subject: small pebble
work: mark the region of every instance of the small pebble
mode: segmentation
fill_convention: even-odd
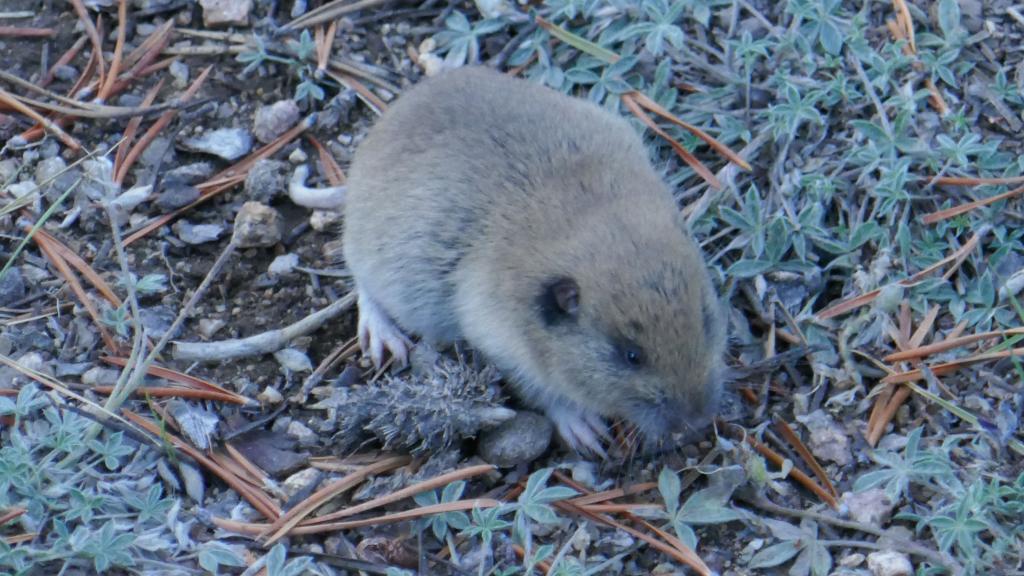
[[[874,488],[861,492],[847,492],[843,494],[842,501],[849,509],[850,517],[857,522],[877,527],[881,527],[889,518],[894,508],[893,502],[889,500],[884,490],[880,488]]]
[[[249,21],[249,15],[252,9],[252,0],[198,0],[203,10],[203,21],[206,26],[246,26]]]
[[[214,174],[214,166],[209,162],[195,162],[176,167],[167,171],[164,176],[165,182],[173,180],[190,184],[194,184],[207,179]]]
[[[842,557],[839,562],[840,566],[848,568],[854,568],[863,564],[866,558],[864,554],[859,552],[849,554]]]
[[[179,220],[172,225],[172,229],[182,241],[188,244],[195,245],[211,242],[219,238],[225,229],[223,225],[215,224],[204,224],[194,225],[185,220]]]
[[[87,370],[81,375],[81,382],[85,385],[92,387],[97,386],[113,386],[118,380],[120,372],[117,370],[97,366]]]
[[[281,366],[286,369],[293,372],[307,372],[312,371],[313,367],[311,361],[307,355],[299,350],[292,348],[285,348],[274,353],[274,357]]]
[[[201,337],[206,340],[211,339],[213,335],[226,325],[225,321],[221,319],[214,319],[204,318],[199,320],[198,326],[198,330]]]
[[[310,216],[309,222],[311,227],[315,230],[319,232],[329,231],[337,228],[344,218],[342,211],[326,210],[314,210]]]
[[[24,277],[20,268],[16,266],[12,266],[0,279],[0,307],[9,307],[23,298],[27,295],[27,288]]]
[[[244,184],[245,195],[251,200],[267,204],[287,189],[287,173],[288,165],[283,161],[263,159],[255,163],[246,176]]]
[[[189,80],[189,69],[188,65],[179,60],[174,60],[169,67],[169,72],[173,79],[172,86],[180,90],[187,87]]]
[[[910,576],[913,572],[913,567],[909,558],[906,554],[895,551],[888,550],[870,553],[867,559],[868,567],[874,576]]]
[[[300,148],[297,148],[291,152],[288,157],[289,162],[296,165],[305,163],[308,159],[308,155]]]
[[[179,144],[180,148],[193,152],[206,153],[214,155],[228,161],[233,161],[242,157],[249,153],[253,146],[252,136],[247,130],[239,128],[222,128],[204,133],[198,136],[186,139]]]
[[[253,124],[253,133],[258,141],[265,144],[274,140],[298,122],[300,111],[296,103],[291,100],[282,100],[270,105],[260,107],[255,114]]]
[[[290,476],[281,482],[281,490],[290,498],[303,491],[311,488],[314,483],[318,482],[322,475],[316,468],[306,468]]]
[[[164,185],[156,198],[155,203],[160,210],[166,212],[173,211],[188,205],[197,200],[200,196],[200,191],[195,187],[178,180],[170,179],[165,179]]]
[[[850,444],[850,436],[834,420],[829,414],[822,410],[817,410],[805,416],[798,416],[797,420],[806,426],[811,435],[807,443],[814,456],[820,459],[834,462],[842,466],[850,465],[853,459]]]
[[[255,202],[250,201],[244,203],[235,219],[234,238],[239,247],[243,248],[262,247],[272,246],[281,241],[282,233],[283,219],[279,212],[268,206]]]
[[[288,436],[294,438],[302,446],[311,446],[317,443],[318,437],[316,433],[300,422],[296,420],[292,420],[288,426],[287,431]]]
[[[519,411],[513,418],[504,422],[495,428],[482,433],[478,450],[481,458],[490,463],[502,467],[510,467],[535,460],[547,450],[552,438],[553,428],[549,419],[539,414],[527,411]]]
[[[283,400],[283,394],[272,386],[268,386],[257,395],[257,400],[264,405],[271,405],[271,406],[280,404]]]
[[[275,276],[282,276],[290,274],[299,263],[298,255],[294,254],[285,254],[276,257],[271,263],[268,268],[268,274]]]

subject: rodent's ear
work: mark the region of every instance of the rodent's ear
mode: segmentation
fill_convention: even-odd
[[[546,324],[551,325],[567,319],[575,319],[578,313],[579,303],[579,286],[574,279],[567,277],[559,277],[552,279],[544,284],[537,300],[543,320]]]

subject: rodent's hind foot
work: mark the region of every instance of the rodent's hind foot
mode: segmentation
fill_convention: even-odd
[[[557,404],[548,407],[546,412],[555,425],[561,437],[572,450],[585,455],[596,455],[603,459],[608,459],[607,454],[601,443],[602,438],[607,441],[611,439],[608,433],[606,424],[598,414],[575,407]]]
[[[358,339],[360,347],[364,353],[369,353],[374,366],[379,369],[382,364],[385,349],[389,352],[399,366],[403,366],[407,364],[409,350],[412,346],[412,342],[402,331],[386,312],[377,304],[375,300],[362,290],[358,290]]]

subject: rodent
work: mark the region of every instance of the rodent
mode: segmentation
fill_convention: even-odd
[[[599,438],[607,436],[603,417],[620,417],[636,425],[648,440],[706,427],[718,409],[725,332],[724,316],[704,261],[671,194],[651,164],[641,138],[625,119],[592,103],[484,67],[463,67],[423,80],[404,92],[376,123],[356,150],[350,170],[344,218],[343,252],[358,294],[360,343],[378,366],[385,349],[404,363],[412,333],[435,345],[464,340],[498,367],[527,403],[544,410],[571,448],[604,455]]]

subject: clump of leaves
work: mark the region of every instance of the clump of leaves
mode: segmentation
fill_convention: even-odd
[[[874,450],[870,456],[880,465],[880,469],[861,475],[854,483],[854,489],[859,491],[881,486],[893,501],[905,503],[905,507],[893,519],[913,522],[918,533],[930,533],[940,551],[950,553],[971,573],[1003,573],[1009,568],[1007,552],[1018,554],[1024,547],[1021,529],[1024,524],[1024,473],[1010,480],[987,472],[982,464],[977,471],[955,466],[951,456],[952,451],[965,451],[981,455],[990,451],[983,440],[966,435],[952,435],[927,450],[923,445],[923,428],[917,428],[909,434],[902,454]]]
[[[500,562],[488,568],[485,561],[479,560],[479,574],[531,574],[536,565],[553,557],[556,548],[551,544],[534,545],[534,526],[541,524],[560,524],[563,520],[551,505],[555,502],[574,497],[578,493],[568,487],[547,485],[555,469],[546,468],[534,472],[528,478],[524,489],[514,503],[486,509],[474,508],[468,516],[462,512],[448,512],[435,515],[422,521],[422,528],[429,527],[434,537],[440,542],[448,546],[452,558],[456,559],[461,555],[452,537],[452,531],[457,532],[467,547],[478,541],[483,558],[489,557],[496,539],[520,545],[526,552],[522,565],[506,565]],[[450,484],[441,490],[420,494],[415,499],[418,504],[424,506],[460,500],[466,486],[464,480]],[[560,557],[552,566],[553,574],[590,574],[595,567],[578,567],[580,572],[564,572],[573,563]]]
[[[14,421],[0,431],[0,509],[19,507],[26,509],[17,522],[0,528],[0,572],[19,574],[60,573],[69,571],[102,572],[117,568],[130,570],[140,566],[156,568],[199,551],[204,567],[245,565],[241,555],[227,547],[217,552],[215,563],[207,550],[190,539],[177,516],[178,503],[167,495],[154,472],[154,461],[162,456],[158,451],[144,449],[120,432],[105,431],[86,443],[85,430],[92,422],[47,400],[33,384],[23,384],[16,398],[0,397],[0,415]],[[29,532],[39,534],[30,541],[10,546],[3,538]]]
[[[318,78],[311,60],[316,51],[316,44],[308,29],[302,31],[298,40],[290,40],[281,45],[270,46],[263,37],[256,33],[253,34],[252,49],[241,52],[236,57],[237,61],[245,64],[241,74],[244,76],[252,73],[261,66],[271,63],[283,64],[298,80],[293,98],[297,101],[322,101],[327,93],[321,85],[324,80]]]

